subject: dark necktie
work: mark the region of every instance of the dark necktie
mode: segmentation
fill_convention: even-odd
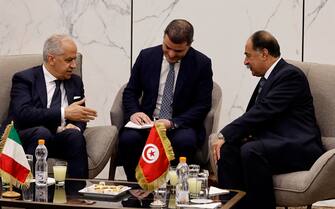
[[[172,109],[173,95],[174,83],[175,77],[174,64],[169,63],[169,71],[166,80],[163,94],[162,99],[161,110],[160,108],[159,118],[167,119],[171,119],[172,117]]]
[[[56,86],[53,96],[51,101],[50,108],[61,108],[61,92],[60,88],[61,80],[55,80]]]
[[[260,93],[261,92],[264,85],[266,81],[266,78],[262,77],[259,82],[258,89],[257,97],[256,98],[256,102],[258,99],[258,97]]]

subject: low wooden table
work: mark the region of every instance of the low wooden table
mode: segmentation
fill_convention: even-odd
[[[63,188],[58,188],[54,185],[48,186],[48,202],[44,202],[30,201],[25,201],[21,199],[15,200],[0,197],[0,206],[18,207],[30,209],[43,208],[51,209],[66,208],[78,208],[83,209],[92,208],[96,209],[119,208],[149,208],[150,204],[153,200],[153,194],[148,192],[148,196],[140,198],[134,196],[134,191],[139,190],[140,188],[137,183],[121,181],[113,181],[93,179],[86,180],[78,179],[67,179]],[[132,189],[120,195],[108,197],[84,195],[78,192],[82,188],[89,186],[93,184],[97,184],[101,181],[103,181],[107,184],[118,185],[123,185],[131,187]],[[245,194],[244,192],[236,190],[231,190],[229,194],[213,196],[213,200],[222,202],[222,209],[229,209],[239,201]],[[173,195],[169,196],[167,208],[174,208],[176,204],[171,204],[174,200]],[[2,195],[2,187],[0,192]]]

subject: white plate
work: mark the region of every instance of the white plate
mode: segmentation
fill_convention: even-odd
[[[192,199],[190,200],[192,203],[199,204],[206,204],[211,203],[214,201],[210,199]]]
[[[150,207],[166,207],[166,203],[155,201],[150,203]]]
[[[103,191],[95,190],[95,185],[91,185],[91,186],[86,187],[80,190],[79,189],[79,193],[81,193],[85,195],[103,196],[114,196],[119,195],[125,192],[126,191],[131,189],[131,187],[126,186],[122,186],[122,188],[118,191],[117,192],[111,191]],[[106,186],[108,186],[107,184]]]

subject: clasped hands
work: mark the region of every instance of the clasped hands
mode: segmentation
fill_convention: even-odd
[[[94,120],[97,116],[97,112],[94,110],[90,108],[81,105],[83,105],[85,101],[85,97],[81,100],[76,102],[74,102],[67,107],[65,109],[65,119],[72,120],[72,121],[89,122],[90,120]]]
[[[143,112],[137,112],[132,115],[131,114],[130,120],[134,123],[140,125],[156,123],[160,123],[164,124],[164,125],[166,129],[170,129],[171,128],[171,124],[170,120],[166,119],[160,119],[153,121]]]

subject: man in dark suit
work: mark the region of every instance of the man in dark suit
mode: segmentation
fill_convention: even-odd
[[[45,41],[43,52],[43,65],[34,67],[17,73],[13,76],[11,94],[11,98],[8,118],[2,125],[6,125],[13,120],[27,154],[34,154],[38,139],[45,139],[46,144],[49,153],[48,157],[55,157],[67,160],[68,164],[68,177],[84,178],[88,178],[88,165],[85,140],[83,133],[86,127],[86,123],[96,117],[96,111],[84,106],[84,92],[83,83],[80,77],[72,73],[76,66],[77,47],[73,40],[67,35],[53,35]]]
[[[312,97],[307,79],[302,71],[296,67],[285,62],[280,56],[280,48],[276,39],[269,33],[265,31],[258,31],[251,36],[246,43],[244,64],[249,68],[254,76],[262,77],[253,94],[245,113],[222,129],[218,135],[219,140],[213,146],[214,159],[217,160],[219,185],[223,188],[245,190],[247,193],[245,202],[240,205],[241,208],[275,209],[276,203],[273,188],[272,175],[277,174],[309,169],[317,158],[323,153],[319,128],[316,121]]]
[[[194,162],[193,157],[198,146],[203,143],[205,136],[205,131],[203,122],[211,106],[211,98],[213,85],[212,76],[211,61],[208,57],[191,47],[193,39],[193,26],[186,20],[179,19],[171,21],[164,32],[163,44],[142,50],[139,55],[133,67],[129,81],[123,93],[123,104],[126,122],[131,121],[137,124],[147,124],[152,123],[155,117],[156,121],[164,124],[167,130],[167,135],[171,142],[176,158],[173,164],[176,164],[179,156],[186,156],[189,162]],[[128,180],[135,180],[135,169],[150,130],[138,130],[125,128],[120,132],[119,139],[119,159],[122,161]]]

